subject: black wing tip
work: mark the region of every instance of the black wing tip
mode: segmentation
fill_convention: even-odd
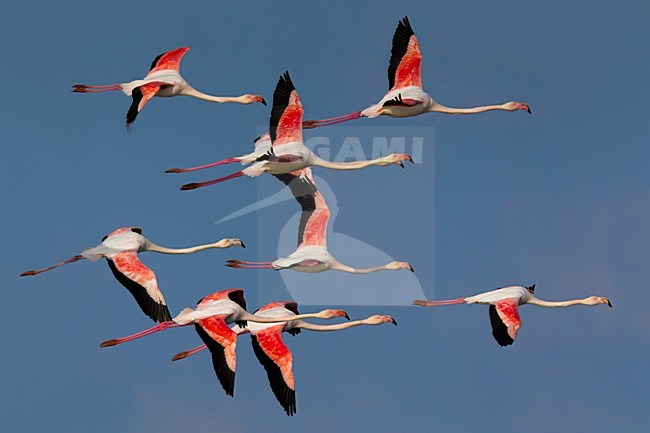
[[[296,90],[291,78],[290,74],[288,70],[286,70],[280,77],[278,82],[278,86],[282,85],[282,86],[287,88],[290,92],[294,90]]]
[[[295,390],[289,390],[286,395],[285,397],[287,402],[283,404],[283,407],[288,416],[293,416],[297,413],[295,394]]]
[[[164,53],[162,53],[155,57],[155,58],[152,63],[150,67],[150,71],[154,69],[155,68],[157,64],[160,59],[166,52]]]
[[[389,63],[388,73],[389,81],[389,88],[394,88],[394,77],[402,58],[407,52],[409,42],[414,33],[407,16],[404,17],[398,24],[392,39],[391,56]]]
[[[138,86],[133,90],[132,95],[133,101],[126,115],[126,127],[128,132],[130,132],[132,125],[139,113],[138,108],[139,104],[143,97],[142,91]]]
[[[411,26],[409,19],[407,15],[406,15],[399,21],[398,25],[397,30],[402,29],[408,34],[408,36],[414,35],[414,32]]]
[[[168,308],[166,304],[157,303],[146,294],[140,299],[136,296],[136,300],[140,307],[143,312],[154,321],[158,323],[166,322],[172,320],[172,317]]]
[[[269,125],[269,132],[273,143],[276,138],[276,129],[279,123],[281,117],[284,111],[289,104],[290,96],[292,92],[296,90],[291,78],[288,70],[283,74],[281,75],[276,85],[273,96],[273,101],[271,115]]]
[[[506,331],[501,332],[493,331],[493,335],[499,346],[504,347],[514,344],[514,340],[508,335]]]

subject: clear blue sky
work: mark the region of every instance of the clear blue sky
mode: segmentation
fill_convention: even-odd
[[[649,255],[650,179],[648,55],[650,8],[646,2],[583,1],[341,2],[314,5],[292,2],[238,6],[212,2],[115,2],[94,6],[86,2],[8,2],[0,17],[3,50],[0,77],[3,84],[0,127],[4,162],[1,174],[3,327],[0,363],[0,429],[4,432],[333,432],[498,432],[545,431],[580,432],[647,431],[649,421]],[[468,117],[431,115],[408,119],[380,119],[319,131],[336,139],[347,134],[372,134],[371,127],[435,127],[435,157],[404,171],[391,167],[348,173],[317,171],[336,194],[338,213],[333,230],[360,239],[392,256],[413,262],[424,293],[433,298],[460,297],[510,284],[536,284],[540,298],[555,300],[598,294],[611,297],[614,308],[524,309],[518,342],[500,349],[491,338],[487,308],[476,305],[421,310],[413,307],[349,307],[356,319],[378,312],[395,315],[399,327],[357,328],[348,332],[285,337],[295,357],[298,415],[290,420],[278,406],[246,337],[239,344],[235,399],[227,398],[219,387],[206,354],[171,365],[171,355],[201,342],[191,329],[173,330],[116,348],[99,350],[99,342],[151,326],[125,289],[114,280],[105,263],[79,263],[30,279],[18,279],[20,271],[69,258],[117,227],[137,224],[156,243],[178,247],[237,235],[250,245],[248,250],[209,251],[189,257],[141,256],[156,271],[173,313],[210,292],[229,287],[244,287],[251,305],[288,297],[279,273],[240,272],[222,266],[224,260],[275,251],[268,235],[285,223],[264,224],[265,214],[282,211],[287,222],[297,206],[290,202],[217,225],[213,222],[254,201],[261,191],[276,191],[280,183],[271,178],[243,179],[201,191],[179,192],[179,184],[231,172],[229,168],[184,177],[162,174],[165,168],[202,163],[248,151],[251,138],[268,123],[269,109],[262,106],[216,105],[188,98],[151,101],[127,135],[123,122],[130,100],[121,94],[79,95],[68,92],[72,83],[107,84],[142,77],[155,55],[178,46],[191,45],[181,72],[198,89],[221,95],[258,93],[270,100],[278,75],[289,68],[310,118],[327,117],[363,108],[384,95],[391,37],[398,20],[407,13],[423,48],[423,81],[430,94],[444,104],[464,106],[519,100],[529,103],[534,113],[490,113]]]

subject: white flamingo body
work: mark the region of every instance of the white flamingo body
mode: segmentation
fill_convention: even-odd
[[[361,112],[364,117],[373,118],[382,115],[386,115],[399,118],[406,117],[410,117],[429,112],[436,103],[421,87],[415,86],[408,86],[403,88],[394,89],[390,91],[376,104],[372,105]],[[385,106],[386,102],[401,98],[419,102],[413,106],[391,105]]]
[[[101,258],[112,259],[118,254],[127,251],[140,252],[145,250],[148,240],[141,234],[130,230],[126,230],[107,236],[99,245],[85,249],[80,253],[84,258],[92,262],[96,262]]]
[[[331,255],[325,247],[314,245],[299,246],[297,250],[285,258],[280,258],[271,263],[271,267],[276,270],[289,269],[296,272],[311,273],[318,273],[337,268],[334,264],[338,263],[335,258]],[[305,262],[305,266],[300,264]]]
[[[465,303],[470,303],[489,304],[507,299],[517,299],[518,305],[522,305],[528,302],[533,297],[530,291],[524,287],[520,286],[509,286],[471,296],[465,298]]]
[[[120,85],[124,94],[131,97],[134,89],[150,83],[162,83],[160,90],[152,97],[163,97],[163,98],[182,95],[187,95],[188,90],[191,88],[178,71],[171,69],[165,69],[152,72],[143,79],[139,79],[126,83],[121,83]]]
[[[257,176],[263,173],[276,174],[284,174],[293,172],[309,166],[314,162],[315,156],[313,152],[301,142],[290,142],[276,148],[270,147],[269,150],[273,150],[274,157],[268,160],[255,162],[248,168],[242,171],[244,174],[252,177]],[[246,160],[250,160],[249,156]],[[255,154],[259,153],[256,150]]]
[[[183,325],[198,321],[213,316],[225,316],[224,323],[229,324],[234,323],[238,315],[243,309],[239,304],[229,299],[220,299],[218,300],[212,300],[202,303],[201,307],[194,309],[188,308],[184,309],[176,316],[172,320],[179,325]]]

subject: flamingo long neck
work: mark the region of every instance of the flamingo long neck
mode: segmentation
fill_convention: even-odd
[[[321,325],[303,321],[297,322],[294,328],[300,328],[309,330],[313,331],[324,332],[335,331],[345,329],[362,325],[371,325],[363,320],[359,320],[346,322],[330,325]]]
[[[365,268],[354,268],[343,264],[339,262],[333,262],[331,269],[346,272],[360,274],[366,274],[378,271],[386,270],[388,265],[383,265]]]
[[[510,111],[506,106],[506,104],[496,105],[490,105],[482,106],[471,108],[456,108],[448,107],[435,103],[429,108],[428,112],[436,112],[448,114],[455,114],[459,115],[466,114],[472,114],[486,112],[486,111],[501,110]]]
[[[194,97],[200,99],[211,102],[223,103],[234,102],[243,102],[243,96],[235,97],[222,97],[206,94],[195,89],[189,86],[181,92],[182,95]]]
[[[436,301],[422,300],[414,301],[415,305],[425,306],[442,306],[449,305],[462,304],[466,302],[465,298],[455,298],[457,299],[442,300]]]
[[[341,170],[351,170],[363,168],[373,165],[376,165],[382,162],[382,158],[378,158],[371,160],[367,160],[348,162],[336,162],[324,160],[314,155],[312,161],[312,165],[326,168],[330,169]]]
[[[260,323],[279,323],[288,322],[301,319],[308,318],[324,318],[322,312],[316,313],[308,313],[304,314],[294,315],[283,317],[263,317],[252,314],[245,311],[242,311],[239,316],[236,320],[243,320]]]
[[[192,247],[175,249],[176,248],[169,248],[160,246],[148,241],[143,251],[151,251],[166,254],[189,254],[208,249],[217,248],[223,248],[221,241],[215,243],[200,245]]]
[[[528,304],[536,305],[541,307],[550,308],[567,307],[577,305],[590,305],[586,299],[578,299],[563,301],[546,301],[532,297],[525,302]]]

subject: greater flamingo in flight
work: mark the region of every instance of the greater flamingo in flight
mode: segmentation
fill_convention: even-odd
[[[348,317],[346,311],[328,309],[318,312],[277,319],[251,314],[246,311],[246,303],[242,289],[228,289],[216,292],[201,299],[198,303],[196,309],[186,308],[172,319],[140,332],[122,338],[106,340],[99,347],[109,347],[146,336],[169,328],[186,326],[194,324],[196,330],[206,347],[210,349],[212,356],[213,366],[218,379],[227,395],[233,396],[236,367],[236,348],[237,332],[227,325],[234,323],[241,329],[250,326],[250,322],[258,322],[277,325],[278,322],[308,318],[330,319],[337,317]]]
[[[611,309],[612,305],[608,298],[597,296],[592,296],[582,299],[555,302],[540,300],[534,296],[535,284],[529,287],[515,286],[510,286],[464,298],[439,301],[417,300],[412,304],[425,307],[459,304],[490,304],[489,313],[493,336],[500,346],[507,346],[513,343],[521,326],[521,321],[518,311],[518,305],[530,304],[548,308],[565,307],[576,305],[584,305],[593,306],[606,303]]]
[[[472,114],[495,110],[512,111],[522,110],[532,113],[527,104],[513,101],[502,104],[482,106],[471,108],[455,108],[447,107],[435,101],[422,89],[421,68],[422,57],[418,41],[406,15],[399,23],[393,37],[391,55],[388,71],[389,91],[378,103],[374,104],[363,110],[346,115],[328,119],[305,121],[303,125],[305,129],[331,125],[364,117],[373,118],[382,115],[393,117],[410,117],[429,112],[435,112],[449,114]]]
[[[286,258],[280,258],[272,262],[255,262],[235,260],[228,260],[226,266],[234,268],[263,269],[271,269],[278,270],[289,269],[293,271],[309,273],[317,273],[329,270],[335,270],[352,273],[363,274],[384,270],[397,270],[406,269],[414,271],[412,266],[407,262],[399,262],[395,261],[384,265],[365,268],[354,268],[339,262],[327,251],[327,228],[330,217],[330,212],[322,195],[317,189],[311,174],[311,168],[307,167],[292,173],[273,175],[288,186],[302,210],[300,223],[298,231],[298,249]]]
[[[276,398],[287,414],[291,416],[296,413],[295,384],[292,368],[293,362],[292,354],[283,341],[281,333],[287,332],[295,336],[303,329],[322,332],[335,331],[363,325],[376,326],[385,323],[398,324],[390,315],[374,315],[365,319],[330,325],[318,325],[298,319],[298,307],[296,303],[291,301],[283,302],[273,302],[262,307],[253,313],[258,317],[267,317],[277,321],[276,323],[248,323],[246,327],[235,331],[239,335],[247,333],[251,334],[253,349],[259,361],[266,370],[270,386]],[[201,351],[210,346],[202,345],[174,356],[173,361],[185,358]]]
[[[143,312],[153,320],[159,322],[171,321],[171,316],[162,293],[158,285],[155,273],[138,259],[138,252],[149,251],[166,254],[188,254],[212,248],[227,248],[233,246],[245,246],[240,239],[223,239],[218,242],[186,248],[176,249],[163,247],[155,244],[142,235],[142,229],[135,227],[125,227],[116,230],[104,237],[99,245],[85,250],[80,254],[55,265],[37,270],[24,271],[20,276],[27,276],[36,275],[63,265],[86,259],[93,262],[105,257],[114,276],[133,296]]]
[[[235,103],[248,104],[259,102],[266,105],[265,99],[258,95],[246,94],[236,97],[222,97],[209,95],[196,90],[187,83],[180,74],[180,65],[183,57],[191,48],[187,46],[163,53],[156,57],[151,65],[150,70],[144,79],[110,85],[95,86],[79,84],[73,86],[72,92],[81,93],[91,93],[122,90],[127,96],[132,96],[133,101],[126,115],[126,125],[129,130],[136,117],[150,99],[155,97],[189,96],[212,102],[223,103],[231,102]]]
[[[222,182],[245,175],[255,177],[267,172],[274,175],[289,173],[310,166],[318,166],[338,170],[348,170],[359,169],[374,165],[382,166],[393,165],[398,165],[404,168],[403,161],[414,162],[409,155],[396,153],[370,160],[351,162],[335,162],[323,160],[313,153],[303,142],[302,130],[303,106],[289,74],[287,71],[278,81],[274,94],[269,133],[261,136],[255,142],[255,152],[236,158],[229,158],[214,163],[186,169],[168,169],[166,173],[177,173],[197,170],[235,162],[250,166],[228,176],[208,181],[183,185],[180,190],[189,190]]]

